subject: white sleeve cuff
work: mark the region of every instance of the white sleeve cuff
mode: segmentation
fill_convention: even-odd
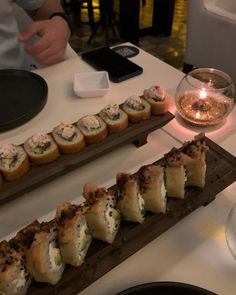
[[[14,2],[23,8],[23,9],[30,10],[34,10],[39,8],[43,4],[45,0],[17,0]]]

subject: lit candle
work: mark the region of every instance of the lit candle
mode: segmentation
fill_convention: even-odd
[[[201,89],[199,95],[200,99],[204,99],[207,95],[207,93],[205,89]]]
[[[210,91],[203,88],[204,89],[197,90],[187,91],[180,96],[179,101],[180,113],[183,117],[191,122],[196,124],[207,125],[211,125],[215,124],[222,119],[229,110],[231,106],[229,101],[222,95],[214,93],[214,91]]]
[[[228,75],[218,70],[205,68],[199,68],[194,70],[183,78],[177,88],[175,99],[177,109],[182,118],[194,124],[201,125],[213,125],[222,121],[231,112],[234,102],[234,86],[232,81]]]

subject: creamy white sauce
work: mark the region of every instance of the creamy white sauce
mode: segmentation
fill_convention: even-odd
[[[76,130],[74,126],[72,124],[63,122],[64,123],[62,123],[57,127],[57,131],[58,135],[59,135],[65,139],[69,139],[74,135]]]
[[[91,115],[92,116],[86,116],[81,119],[82,121],[83,126],[87,128],[89,130],[94,129],[98,129],[100,127],[100,123],[98,119],[96,117]]]
[[[164,88],[160,86],[151,86],[149,89],[145,90],[145,96],[148,96],[146,97],[154,99],[159,100],[164,100],[165,94]]]
[[[46,134],[41,133],[37,134],[31,137],[28,142],[29,146],[33,149],[39,147],[43,147],[47,145],[49,142],[50,144],[50,139],[48,135]]]
[[[11,144],[1,144],[0,147],[0,158],[12,158],[17,155],[17,150],[15,146]]]
[[[126,100],[126,103],[127,105],[135,110],[139,110],[143,108],[142,103],[142,101],[140,97],[136,95],[134,95],[130,97]]]
[[[161,184],[161,195],[164,200],[166,196],[166,189],[163,181]]]
[[[161,184],[161,188],[160,188],[162,203],[164,207],[166,204],[166,200],[167,202],[166,197],[166,191],[167,193],[164,183],[164,181],[162,181]]]
[[[49,245],[49,255],[50,265],[53,270],[55,270],[59,268],[60,268],[61,264],[62,263],[57,264],[56,261],[57,260],[61,261],[61,256],[59,248],[58,249],[55,245],[55,242],[51,242]]]
[[[139,204],[140,211],[144,210],[145,203],[143,198],[139,192],[138,194],[138,206]]]
[[[19,277],[18,275],[17,279],[12,280],[11,284],[12,284],[13,287],[14,285],[13,294],[18,293],[19,289],[25,286],[26,282],[25,276],[25,272],[23,269],[21,272],[20,270]]]
[[[12,163],[15,159],[17,159],[18,152],[15,146],[11,144],[1,144],[0,147],[0,158],[1,162],[4,166],[4,168],[9,168]]]
[[[116,103],[115,105],[107,105],[103,110],[107,116],[111,119],[112,119],[119,114],[119,107]]]
[[[87,234],[86,231],[90,231],[89,230],[86,223],[82,223],[78,229],[78,234],[77,245],[79,253],[78,253],[81,258],[82,256],[83,258],[84,254],[83,252],[87,249],[87,244],[90,238],[90,234]]]

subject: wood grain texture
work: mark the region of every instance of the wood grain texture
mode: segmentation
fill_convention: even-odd
[[[55,286],[33,282],[30,287],[27,295],[47,295],[51,294],[64,295],[74,295],[90,285],[96,280],[157,237],[193,211],[199,207],[204,206],[213,201],[217,194],[236,180],[236,158],[227,152],[206,137],[206,141],[210,149],[206,155],[207,170],[206,179],[206,185],[204,189],[191,187],[187,187],[185,199],[168,198],[167,207],[168,209],[166,214],[156,214],[148,213],[143,224],[122,221],[120,229],[113,244],[111,245],[97,240],[93,240],[83,265],[77,268],[67,266],[59,283]],[[109,189],[116,190],[115,185]],[[162,159],[155,163],[163,163]]]
[[[28,172],[17,180],[10,182],[5,181],[0,192],[0,205],[24,194],[44,184],[81,166],[98,157],[106,154],[127,143],[133,143],[137,146],[140,146],[146,143],[146,140],[149,133],[163,126],[173,119],[174,115],[168,112],[163,115],[157,116],[151,116],[150,119],[137,123],[129,123],[128,128],[118,133],[110,135],[99,143],[87,145],[84,149],[77,153],[61,155],[58,159],[48,164],[40,166],[32,166]]]

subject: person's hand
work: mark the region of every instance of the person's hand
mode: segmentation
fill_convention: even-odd
[[[28,41],[32,37],[35,35],[41,36],[40,40],[29,46],[25,46],[26,52],[32,56],[36,61],[42,65],[51,65],[63,60],[65,53],[66,48],[70,35],[70,30],[68,24],[60,17],[55,17],[49,20],[36,21],[31,24],[23,33],[23,34],[19,36],[19,41],[24,43]]]

